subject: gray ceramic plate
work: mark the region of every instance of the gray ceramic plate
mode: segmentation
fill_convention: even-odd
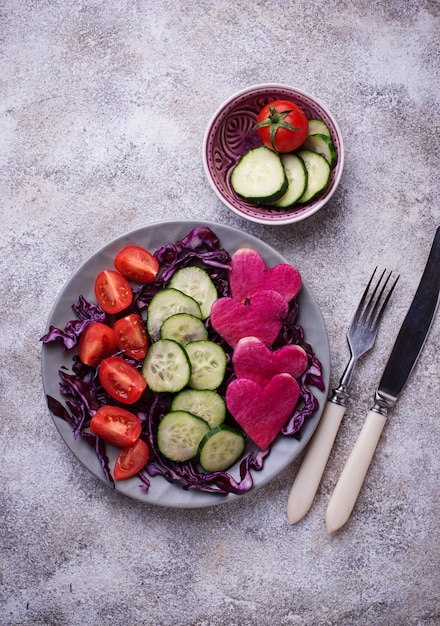
[[[110,242],[88,259],[74,274],[58,296],[49,318],[47,328],[51,325],[63,328],[68,321],[74,318],[71,308],[81,294],[87,299],[94,301],[93,289],[95,277],[100,271],[113,267],[113,261],[117,252],[126,245],[135,244],[143,246],[152,251],[167,243],[177,241],[189,233],[192,228],[203,225],[211,228],[219,238],[222,246],[231,253],[242,247],[249,247],[259,251],[269,267],[287,261],[272,248],[256,238],[236,229],[215,223],[184,221],[169,221],[150,225],[126,234]],[[313,390],[319,403],[319,408],[311,418],[306,421],[300,432],[300,438],[278,437],[261,471],[252,471],[255,488],[264,485],[285,468],[306,446],[318,423],[326,400],[329,381],[330,358],[327,333],[319,308],[304,282],[298,299],[300,308],[298,323],[304,327],[306,340],[311,344],[322,365],[326,390],[322,392],[315,388]],[[182,508],[195,508],[216,505],[245,496],[232,494],[224,495],[207,493],[193,489],[185,490],[178,485],[170,483],[160,476],[154,476],[147,494],[140,487],[140,480],[136,477],[116,483],[116,489],[127,496],[150,504]],[[71,369],[73,351],[65,352],[61,346],[55,343],[42,346],[42,375],[45,394],[52,396],[64,404],[64,397],[60,394],[58,372],[61,366]],[[91,473],[106,482],[94,450],[84,441],[73,437],[71,426],[63,420],[54,416],[54,422],[62,438],[74,454]],[[107,449],[111,468],[117,455],[117,449],[109,445]],[[239,480],[238,463],[229,472]]]

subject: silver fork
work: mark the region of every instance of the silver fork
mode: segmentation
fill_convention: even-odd
[[[350,359],[339,382],[339,386],[333,390],[331,397],[327,401],[326,406],[291,489],[287,505],[287,515],[289,523],[293,524],[302,519],[309,509],[317,491],[347,405],[348,391],[357,360],[373,347],[377,334],[379,325],[392,293],[397,283],[399,276],[394,280],[391,286],[387,289],[392,273],[386,275],[385,269],[373,287],[373,280],[376,274],[377,267],[373,273],[362,296],[347,333],[347,339],[350,350]]]

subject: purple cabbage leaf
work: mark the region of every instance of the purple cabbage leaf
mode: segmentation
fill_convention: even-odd
[[[65,349],[68,350],[76,346],[85,327],[92,322],[100,322],[105,323],[107,318],[105,313],[97,304],[87,301],[81,294],[77,304],[72,304],[72,309],[79,319],[72,320],[67,323],[64,330],[51,326],[48,332],[40,339],[44,343],[49,343],[57,341],[63,344]]]

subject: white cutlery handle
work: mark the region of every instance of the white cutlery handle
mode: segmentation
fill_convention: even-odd
[[[287,505],[287,516],[289,524],[294,524],[304,517],[310,508],[317,491],[345,410],[344,406],[327,401],[325,409],[307,450],[290,492]]]
[[[329,502],[326,514],[326,525],[329,533],[333,533],[343,526],[350,516],[355,504],[386,421],[386,417],[376,412],[369,410],[366,420],[338,481]]]

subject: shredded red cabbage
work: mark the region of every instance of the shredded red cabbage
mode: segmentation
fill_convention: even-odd
[[[240,465],[240,481],[235,480],[228,472],[207,473],[200,470],[196,462],[175,463],[164,458],[158,450],[156,441],[158,424],[163,416],[170,408],[171,398],[168,394],[156,394],[147,389],[140,400],[130,408],[139,416],[143,425],[143,437],[148,443],[150,450],[149,462],[139,474],[141,489],[148,491],[150,484],[149,477],[159,475],[171,483],[178,483],[185,489],[196,489],[218,494],[245,493],[253,487],[252,471],[260,471],[270,450],[248,452]],[[152,283],[135,288],[132,309],[139,311],[147,307],[153,296],[166,286],[177,269],[192,264],[198,264],[209,273],[221,297],[230,295],[227,273],[230,266],[230,254],[221,247],[217,236],[207,227],[194,228],[183,240],[163,246],[154,253],[161,266],[157,279]],[[94,447],[106,479],[114,484],[105,450],[105,443],[88,430],[91,418],[101,405],[109,402],[115,405],[115,400],[109,398],[99,382],[98,371],[82,364],[78,357],[73,356],[72,375],[63,370],[58,371],[61,379],[60,388],[68,410],[54,398],[47,396],[49,411],[72,426],[74,438],[81,437]],[[302,402],[280,433],[285,436],[296,436],[307,418],[311,416],[318,407],[318,403],[309,386],[324,390],[320,364],[309,344],[305,342],[303,328],[295,323],[298,312],[298,304],[295,298],[290,305],[289,312],[274,348],[290,343],[300,344],[306,351],[309,358],[309,367],[299,380]],[[88,302],[80,295],[78,302],[71,307],[78,319],[69,321],[64,329],[58,329],[52,326],[47,334],[40,340],[45,343],[60,341],[66,350],[75,347],[85,326],[93,321],[112,322],[97,304]],[[227,386],[235,376],[232,366],[232,350],[213,329],[208,318],[206,325],[210,338],[222,345],[227,355],[227,369],[223,385],[218,391],[224,394]],[[131,361],[136,366],[140,368],[141,364]]]
[[[86,326],[92,322],[101,322],[105,323],[107,319],[106,313],[97,304],[88,302],[81,294],[77,304],[72,305],[72,309],[79,319],[69,321],[64,330],[50,326],[49,332],[40,339],[44,343],[49,343],[55,341],[61,342],[66,350],[73,348],[77,345],[80,336]]]

